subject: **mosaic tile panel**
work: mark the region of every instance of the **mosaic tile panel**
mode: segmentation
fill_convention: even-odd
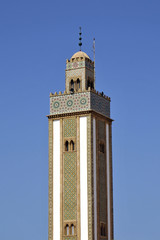
[[[74,237],[70,236],[72,237],[67,236],[69,237],[64,237],[64,240],[77,240],[77,237]]]
[[[92,92],[91,93],[91,109],[93,109],[95,111],[108,117],[110,117],[110,102],[106,99]]]
[[[85,67],[85,61],[77,61],[75,62],[70,62],[66,64],[66,70],[77,68]]]
[[[76,177],[77,179],[76,172],[76,152],[67,152],[65,153],[64,154],[64,220],[74,220],[76,219],[77,205],[77,188]]]
[[[64,122],[63,128],[64,126],[64,137],[75,137],[76,135],[76,118],[73,118],[69,119],[64,119],[63,124]]]
[[[99,194],[100,204],[100,221],[105,222],[107,222],[107,194],[106,187],[107,189],[106,182],[106,166],[105,153],[98,152],[99,168],[99,176],[100,190]],[[98,123],[98,139],[101,140],[105,140],[105,124],[104,122],[99,120]]]
[[[77,93],[77,94],[57,96],[53,97],[50,98],[50,113],[51,115],[63,113],[77,112],[82,111],[89,110],[90,108],[90,97],[88,93]]]
[[[66,75],[67,79],[66,80],[69,78],[70,79],[71,78],[75,78],[73,77],[77,78],[77,76],[81,76],[85,77],[84,73],[85,75],[85,70],[81,69],[74,69],[70,71],[66,71]]]
[[[99,168],[100,174],[99,172],[100,180],[100,221],[105,222],[106,222],[107,218],[106,214],[107,212],[107,200],[106,183],[106,166],[105,155],[101,153],[99,153],[99,160],[100,170]]]
[[[86,72],[86,80],[89,76],[91,79],[94,79],[94,72],[86,68],[85,70]]]
[[[84,92],[80,93],[75,93],[73,94],[52,96],[50,99],[50,115],[55,115],[65,113],[78,112],[90,110],[94,110],[96,112],[108,117],[110,117],[110,103],[107,99],[100,96],[93,92]]]
[[[75,62],[68,62],[66,65],[66,70],[68,70],[78,68],[86,67],[92,70],[94,70],[94,66],[93,63],[91,63],[87,61],[77,61]]]
[[[100,140],[105,140],[105,122],[101,121],[98,121],[98,136]]]

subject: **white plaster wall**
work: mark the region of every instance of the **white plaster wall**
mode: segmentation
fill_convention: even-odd
[[[80,208],[81,226],[81,240],[88,240],[88,202],[87,183],[87,117],[80,117]]]
[[[110,235],[111,225],[110,210],[111,207],[110,202],[110,167],[109,156],[110,158],[109,153],[109,124],[106,124],[106,154],[107,170],[107,193],[108,207],[107,205],[108,211],[108,240],[110,240],[110,239],[111,233]]]
[[[97,181],[96,183],[97,179],[96,163],[96,120],[97,119],[93,118],[93,163],[94,179],[94,183],[93,181],[94,185],[94,235],[95,235],[94,239],[97,240]]]
[[[53,122],[53,240],[60,240],[60,120],[56,120],[54,121]]]

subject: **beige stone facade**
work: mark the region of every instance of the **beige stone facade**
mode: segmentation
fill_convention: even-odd
[[[64,93],[54,94],[50,94],[50,115],[48,115],[49,127],[49,186],[48,231],[48,240],[113,240],[113,199],[112,176],[112,138],[111,131],[112,119],[110,119],[110,98],[103,95],[95,91],[94,70],[94,64],[84,52],[75,54],[70,60],[67,60],[66,73],[66,89]],[[82,190],[86,188],[85,184],[87,184],[87,202],[84,201],[87,207],[87,225],[83,232],[84,223],[82,222],[83,209],[81,208],[83,199],[81,198]],[[86,132],[86,149],[83,150],[80,142],[82,142],[83,132]],[[83,151],[86,151],[86,166],[82,167],[81,160]],[[56,196],[54,181],[58,182],[60,196]],[[53,127],[54,122],[59,122],[58,138],[54,132],[58,130]],[[60,171],[59,178],[54,178],[54,167]],[[87,174],[86,178],[87,182],[83,181],[82,174],[83,169]],[[54,162],[54,154],[57,150],[57,155],[58,163]],[[55,224],[60,228],[54,229],[54,223],[55,219],[61,219]],[[82,119],[87,122],[83,129]],[[56,149],[57,140],[61,146]],[[54,209],[54,206],[58,206],[60,209]],[[82,239],[82,233],[87,239]],[[59,204],[53,201],[59,200]],[[54,239],[56,235],[58,239]]]

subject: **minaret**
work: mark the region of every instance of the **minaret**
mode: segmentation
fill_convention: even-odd
[[[112,176],[112,120],[110,117],[110,98],[95,90],[94,67],[94,63],[85,52],[79,51],[72,56],[71,59],[66,61],[65,92],[50,94],[50,115],[48,116],[49,124],[49,210],[48,233],[48,240],[113,240],[113,199]]]

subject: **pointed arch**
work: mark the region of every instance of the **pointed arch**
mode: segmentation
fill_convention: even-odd
[[[103,236],[103,225],[101,223],[101,236]]]
[[[65,228],[65,233],[68,237],[69,233],[69,225],[67,224]]]
[[[67,140],[65,143],[65,151],[69,151],[69,142]]]
[[[70,147],[71,151],[74,151],[75,149],[75,145],[73,140],[71,140],[70,143]]]
[[[90,78],[89,80],[88,78],[87,85],[87,90],[91,85]]]
[[[72,78],[70,83],[71,89],[74,89],[74,82]]]
[[[91,89],[94,89],[94,85],[92,80],[91,83]]]
[[[77,88],[80,89],[80,81],[78,77],[77,82]]]
[[[74,235],[75,233],[75,228],[73,223],[71,226],[71,235]]]

